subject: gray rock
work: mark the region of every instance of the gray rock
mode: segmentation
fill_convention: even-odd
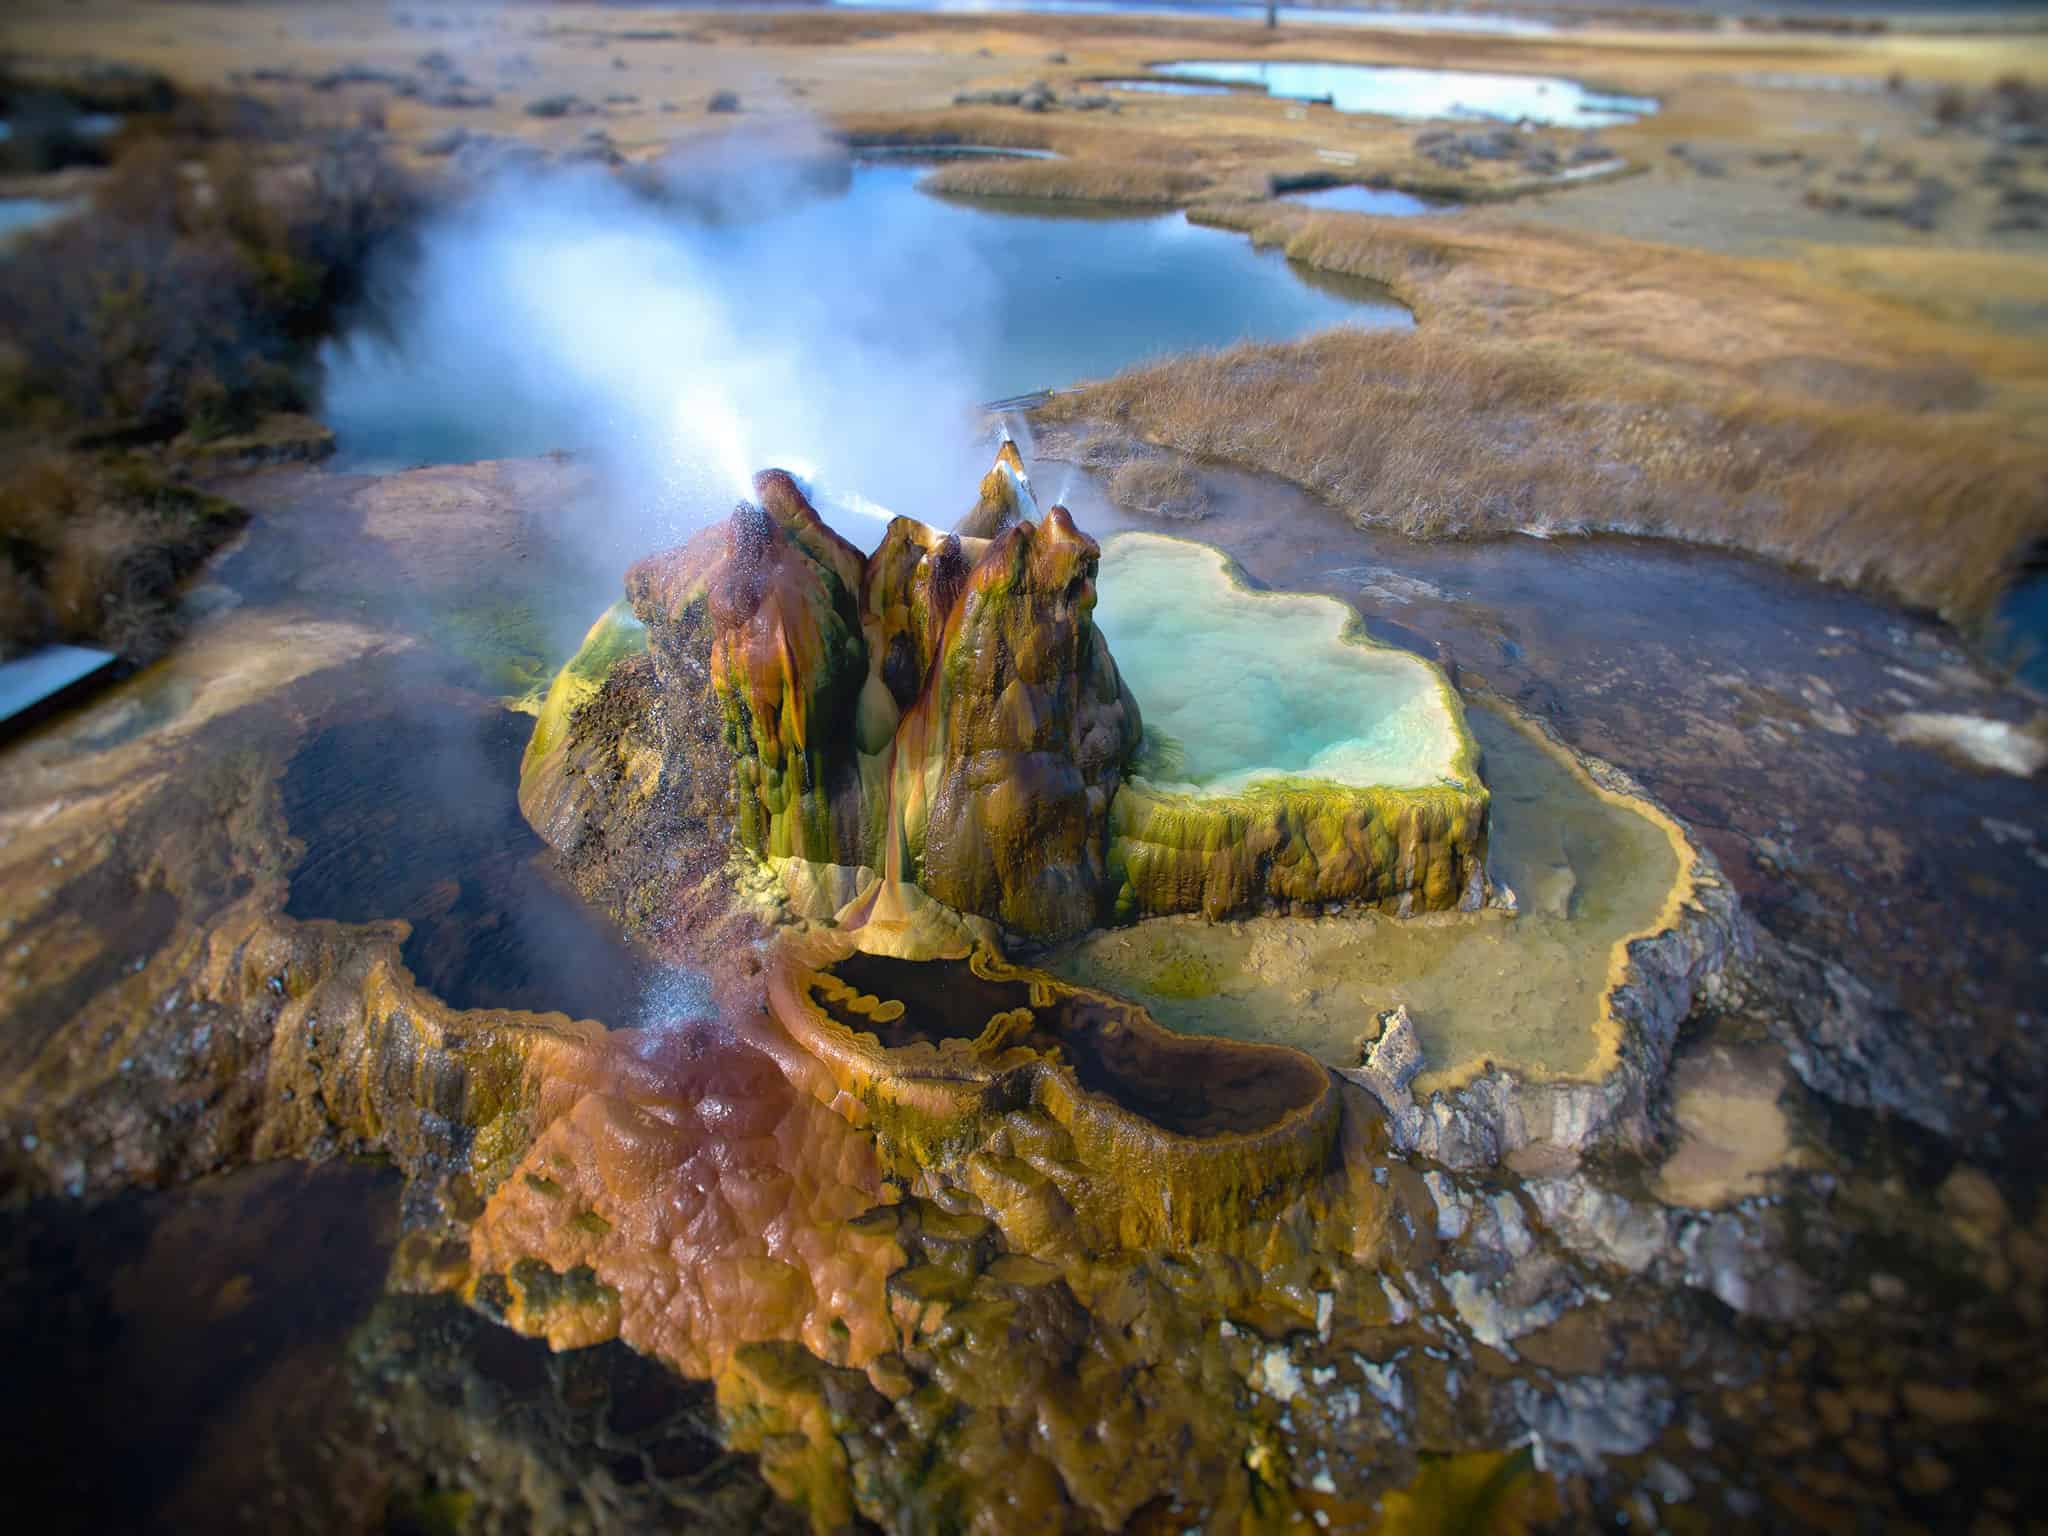
[[[1666,1385],[1649,1376],[1600,1377],[1580,1376],[1545,1384],[1523,1379],[1509,1384],[1514,1410],[1538,1441],[1539,1467],[1572,1468],[1572,1462],[1597,1470],[1604,1455],[1634,1455],[1648,1448],[1671,1420],[1673,1409]]]
[[[737,93],[729,90],[722,90],[713,94],[707,102],[706,111],[713,114],[729,114],[738,113],[741,109],[741,102]]]
[[[1424,1065],[1424,1056],[1405,1004],[1380,1015],[1380,1035],[1368,1049],[1361,1067],[1344,1071],[1344,1075],[1368,1090],[1393,1114],[1406,1114],[1414,1108],[1409,1085]]]
[[[437,108],[453,110],[486,109],[495,105],[496,98],[492,93],[451,83],[447,87],[423,90],[418,97],[422,103]]]
[[[1682,1257],[1684,1282],[1708,1291],[1738,1313],[1782,1320],[1803,1316],[1814,1307],[1814,1288],[1805,1274],[1785,1258],[1784,1248],[1759,1211],[1739,1208],[1690,1220],[1679,1233],[1677,1246]]]
[[[472,136],[469,130],[459,126],[447,130],[428,139],[419,146],[419,152],[425,156],[438,158],[456,155],[471,142]]]
[[[1523,142],[1515,132],[1504,128],[1462,136],[1456,143],[1463,152],[1475,158],[1487,160],[1503,160],[1513,158],[1523,150]]]
[[[358,63],[352,63],[315,78],[311,83],[315,90],[327,92],[353,85],[375,85],[391,89],[402,95],[417,94],[418,84],[411,76]]]
[[[566,93],[539,98],[527,104],[525,110],[528,115],[545,119],[595,114],[598,110],[594,105],[573,94]]]
[[[1582,1175],[1530,1180],[1523,1186],[1550,1232],[1573,1253],[1590,1261],[1614,1266],[1633,1274],[1641,1274],[1673,1252],[1674,1217],[1668,1211],[1653,1205],[1639,1205],[1618,1194],[1597,1187]]]

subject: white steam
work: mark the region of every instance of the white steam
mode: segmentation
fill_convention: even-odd
[[[919,213],[878,222],[832,192],[847,165],[828,145],[782,133],[772,143],[753,139],[669,172],[651,196],[593,168],[500,175],[425,231],[416,259],[394,276],[375,329],[360,329],[326,351],[324,409],[351,460],[378,468],[563,449],[587,458],[604,474],[620,516],[603,535],[658,549],[730,510],[758,469],[778,465],[808,478],[844,511],[887,517],[886,506],[948,525],[969,503],[988,448],[975,437],[977,348],[990,344],[1001,295],[976,250]]]

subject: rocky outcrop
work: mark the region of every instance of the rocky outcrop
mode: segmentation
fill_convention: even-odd
[[[1160,1027],[1136,1004],[1000,960],[979,948],[964,962],[918,964],[854,953],[845,935],[783,945],[768,967],[769,1007],[794,1042],[826,1068],[831,1096],[853,1117],[876,1126],[883,1149],[907,1180],[938,1167],[969,1189],[1017,1249],[1045,1256],[1129,1248],[1231,1243],[1322,1178],[1338,1129],[1338,1097],[1328,1073],[1308,1056],[1286,1047],[1177,1035]]]
[[[1112,856],[1119,882],[1118,912],[1143,917],[1193,911],[1215,918],[1265,910],[1319,911],[1328,904],[1475,910],[1483,903],[1487,799],[1475,784],[1391,790],[1307,782],[1259,785],[1228,795],[1178,793],[1140,782],[1126,787],[1113,805]]]
[[[631,613],[646,630],[646,671],[621,646],[622,613],[603,620],[548,694],[520,793],[531,824],[576,864],[585,845],[617,852],[653,836],[660,815],[720,829],[769,876],[763,890],[796,916],[850,928],[868,953],[960,958],[986,939],[1062,940],[1117,916],[1321,909],[1335,903],[1438,910],[1482,901],[1489,801],[1455,693],[1429,664],[1373,644],[1347,619],[1341,638],[1307,627],[1322,648],[1341,642],[1348,678],[1417,673],[1386,694],[1385,716],[1421,711],[1440,740],[1441,764],[1386,787],[1282,761],[1256,780],[1222,790],[1130,773],[1144,738],[1139,708],[1094,617],[1101,550],[1058,505],[1040,517],[1014,443],[1006,441],[956,532],[897,517],[868,557],[830,530],[792,476],[771,470],[756,479],[756,498],[682,548],[637,563],[626,578]],[[578,868],[582,887],[638,922],[661,903],[641,884],[608,893]],[[1225,582],[1257,621],[1327,600],[1245,592]],[[1361,692],[1351,711],[1377,720],[1377,696]]]
[[[883,825],[885,863],[955,910],[993,917],[1008,929],[1044,939],[1078,933],[1102,920],[1108,886],[1105,840],[1108,811],[1140,732],[1139,712],[1090,618],[1098,547],[1056,506],[1042,524],[1018,523],[989,543],[948,614],[922,687],[895,734],[890,771],[890,813]]]
[[[896,518],[873,555],[865,557],[826,526],[793,478],[773,470],[756,479],[756,499],[681,549],[640,562],[627,575],[628,602],[647,639],[644,671],[614,634],[623,617],[603,620],[550,692],[522,773],[521,802],[536,829],[577,864],[587,848],[646,840],[661,814],[728,828],[733,843],[773,872],[778,893],[799,915],[840,921],[878,952],[965,954],[980,921],[1035,940],[1070,936],[1106,914],[1108,809],[1139,736],[1138,712],[1091,620],[1098,549],[1061,507],[1034,523],[1013,447],[1006,445],[977,513],[998,535],[976,539]],[[660,704],[637,720],[619,706],[651,682]]]

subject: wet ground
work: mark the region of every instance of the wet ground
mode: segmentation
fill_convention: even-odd
[[[1497,911],[1435,913],[1405,919],[1372,913],[1318,919],[1262,918],[1219,924],[1169,917],[1090,935],[1048,962],[1059,974],[1142,1001],[1158,1020],[1176,1029],[1294,1045],[1334,1068],[1357,1066],[1381,1012],[1400,1006],[1410,1011],[1426,1063],[1416,1091],[1469,1075],[1487,1061],[1534,1076],[1591,1074],[1600,1054],[1617,943],[1653,930],[1682,871],[1663,829],[1637,811],[1601,797],[1550,750],[1492,707],[1468,711],[1493,794],[1490,875],[1513,888],[1522,910],[1514,918]]]
[[[1625,537],[1426,544],[1357,529],[1335,512],[1282,485],[1212,473],[1212,516],[1168,529],[1216,544],[1272,588],[1327,592],[1357,606],[1375,635],[1453,665],[1463,687],[1487,689],[1550,722],[1566,741],[1635,777],[1717,856],[1752,916],[1825,979],[1831,1015],[1875,1018],[1878,1032],[1910,1039],[1871,1083],[1838,1086],[1951,1131],[1984,1156],[2034,1146],[2048,1093],[2048,1055],[2035,1042],[2048,958],[2027,915],[2048,899],[2048,822],[2037,782],[1893,739],[1901,715],[1935,710],[2022,723],[2040,714],[2038,697],[1999,682],[1948,626],[1742,555]],[[1076,471],[1069,482],[1082,526],[1098,530],[1131,525]],[[1925,1082],[1905,1081],[1896,1059],[1925,1051]]]
[[[2018,1516],[2031,1478],[2017,1449],[2037,1422],[2041,1234],[2026,1157],[2044,1079],[2033,1040],[2042,960],[2024,916],[2048,893],[2036,786],[1890,737],[1888,722],[1916,708],[2025,718],[2034,701],[1996,686],[1944,627],[1740,557],[1621,539],[1427,547],[1362,533],[1283,487],[1213,475],[1212,515],[1192,528],[1270,586],[1322,591],[1358,605],[1377,635],[1446,661],[1470,691],[1508,699],[1639,778],[1711,846],[1771,935],[1839,991],[1910,1027],[1934,1059],[1907,1108],[1952,1125],[1948,1140],[1806,1095],[1772,1020],[1702,1014],[1673,1075],[1679,1157],[1612,1171],[1640,1210],[1674,1222],[1657,1250],[1680,1269],[1614,1272],[1539,1182],[1501,1190],[1551,1227],[1535,1257],[1579,1309],[1515,1339],[1520,1364],[1478,1351],[1479,1383],[1593,1381],[1621,1413],[1643,1372],[1667,1379],[1677,1399],[1650,1462],[1622,1462],[1645,1487],[1711,1486],[1701,1509],[1822,1526],[1882,1507],[1938,1528],[1963,1507]],[[177,1524],[440,1530],[467,1520],[759,1530],[792,1516],[767,1502],[751,1462],[716,1448],[706,1394],[614,1344],[557,1356],[446,1300],[378,1296],[399,1210],[396,1175],[339,1163],[260,1168],[164,1194],[17,1205],[0,1222],[9,1338],[40,1390],[17,1396],[12,1487],[51,1490],[61,1528]],[[249,691],[225,714],[173,664],[19,748],[18,766],[76,773],[204,708],[216,711],[178,766],[194,786],[273,773],[291,839],[287,915],[408,920],[407,965],[449,998],[618,1016],[639,987],[636,957],[552,881],[511,805],[524,720],[500,706],[510,674],[552,667],[611,594],[578,506],[573,464],[448,469],[400,482],[291,470],[246,483],[258,520],[202,600],[237,635],[275,622],[287,647],[344,618],[411,644],[368,657],[339,646],[324,680]],[[1468,1364],[1404,1364],[1423,1407],[1393,1431],[1433,1445],[1477,1433]],[[1807,1321],[1730,1313],[1725,1296],[1758,1306],[1748,1251],[1820,1297]],[[1084,527],[1119,523],[1078,475],[1070,488]],[[1799,1223],[1764,1241],[1780,1198]],[[1665,1214],[1658,1197],[1723,1215]]]
[[[511,1519],[521,1529],[598,1521],[641,1528],[791,1529],[747,1459],[717,1445],[708,1388],[684,1381],[616,1344],[560,1357],[446,1298],[386,1294],[386,1274],[398,1239],[400,1175],[388,1166],[339,1162],[264,1164],[166,1192],[135,1192],[96,1202],[40,1201],[0,1222],[0,1322],[19,1389],[0,1407],[0,1462],[14,1506],[49,1531],[194,1530],[428,1533]]]

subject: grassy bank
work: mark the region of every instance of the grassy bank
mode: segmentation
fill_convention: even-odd
[[[109,165],[85,212],[15,242],[0,257],[0,413],[12,424],[0,439],[0,655],[55,639],[103,645],[144,661],[169,642],[176,587],[241,521],[230,508],[179,485],[182,466],[256,430],[273,414],[306,409],[311,350],[359,296],[370,252],[406,228],[421,206],[417,188],[386,159],[378,135],[358,124],[315,123],[246,96],[182,92],[159,81],[106,147]],[[41,86],[38,100],[63,101],[62,82]]]
[[[1150,443],[1275,474],[1317,493],[1359,522],[1428,537],[1465,537],[1518,529],[1630,531],[1745,548],[1972,622],[1984,616],[2028,550],[2048,536],[2048,457],[2028,416],[2042,382],[2039,350],[1948,327],[1933,317],[1809,283],[1792,270],[1675,248],[1420,220],[1400,224],[1264,204],[1196,210],[1207,221],[1243,229],[1301,262],[1386,283],[1418,312],[1415,333],[1336,331],[1295,345],[1247,346],[1164,361],[1053,399],[1041,418],[1076,430],[1096,421]]]
[[[1056,161],[986,159],[965,161],[936,169],[921,183],[927,191],[958,196],[1003,197],[1161,207],[1178,207],[1210,185],[1207,177],[1192,170],[1141,162],[1091,161],[1069,167]]]

